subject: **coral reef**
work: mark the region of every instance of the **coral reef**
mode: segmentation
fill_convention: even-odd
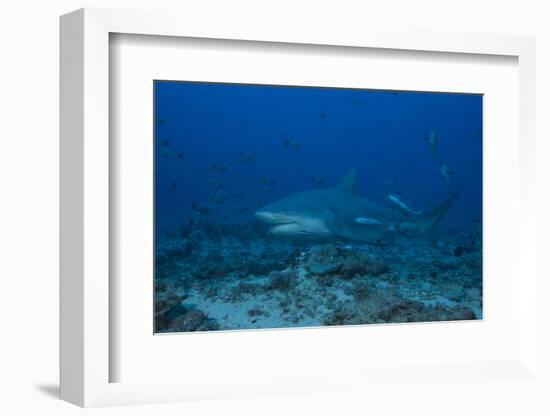
[[[268,237],[262,225],[252,222],[241,224],[215,224],[185,225],[178,233],[160,236],[157,241],[155,276],[155,326],[157,332],[176,332],[309,326],[469,320],[482,318],[481,239],[467,238],[463,234],[448,232],[437,247],[404,238],[384,247],[338,243],[314,244],[298,244]],[[458,256],[456,247],[462,247]]]
[[[386,263],[374,259],[364,252],[347,249],[334,244],[320,246],[314,247],[309,251],[304,263],[306,270],[313,274],[322,276],[329,275],[335,278],[346,279],[351,279],[359,275],[370,276],[377,276],[387,271],[388,267]]]

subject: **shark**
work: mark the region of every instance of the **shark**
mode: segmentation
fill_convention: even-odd
[[[293,239],[302,239],[320,241],[346,241],[376,245],[392,243],[397,233],[412,237],[425,238],[433,244],[436,244],[436,228],[455,200],[457,192],[453,193],[449,198],[425,214],[414,216],[380,205],[358,195],[357,188],[357,170],[352,168],[340,181],[336,187],[327,189],[313,190],[292,194],[259,209],[255,213],[256,219],[271,225],[270,231],[272,235]]]

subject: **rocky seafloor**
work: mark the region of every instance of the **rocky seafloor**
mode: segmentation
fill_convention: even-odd
[[[436,246],[414,239],[399,239],[393,244],[385,246],[356,245],[337,242],[322,244],[292,242],[269,236],[261,224],[250,222],[245,224],[185,226],[177,233],[164,234],[157,238],[155,276],[155,332],[175,332],[367,324],[467,320],[482,319],[482,259],[479,227],[466,231],[447,229],[442,233]]]

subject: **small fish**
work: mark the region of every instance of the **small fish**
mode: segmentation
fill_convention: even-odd
[[[226,173],[228,170],[227,166],[225,164],[221,163],[217,163],[215,164],[211,164],[211,167],[210,165],[211,170],[221,173]]]
[[[321,112],[320,114],[319,112],[319,117],[324,124],[326,122],[327,114],[326,112]]]
[[[193,201],[192,204],[192,209],[197,212],[204,215],[209,214],[210,211],[208,207],[206,206]]]
[[[260,182],[262,185],[273,186],[275,185],[275,181],[271,178],[267,177],[262,177],[260,180]]]
[[[201,217],[199,213],[196,213],[187,218],[187,223],[190,225],[198,225],[200,221]]]
[[[382,185],[386,187],[391,187],[393,185],[393,181],[391,180],[386,179],[381,181]]]
[[[235,197],[236,198],[240,200],[243,200],[245,198],[245,194],[243,193],[239,193],[234,195]]]
[[[173,193],[176,192],[177,188],[177,183],[174,179],[170,185],[169,189],[168,190],[169,193]]]
[[[252,153],[249,153],[241,152],[239,156],[239,161],[242,163],[251,163],[255,161],[256,159],[256,155]]]
[[[170,148],[166,148],[161,154],[163,157],[168,158],[172,158],[182,160],[184,159],[184,152],[177,152]]]
[[[459,257],[463,254],[469,254],[475,251],[475,248],[476,238],[475,234],[470,234],[468,238],[468,240],[464,245],[460,245],[454,248],[454,256]]]
[[[428,145],[430,148],[436,160],[440,161],[440,157],[439,156],[437,147],[438,145],[438,141],[439,141],[435,131],[433,129],[428,136],[424,138],[424,140]]]
[[[398,207],[404,211],[410,214],[416,215],[420,215],[423,211],[424,210],[415,211],[409,208],[397,195],[393,194],[388,194],[388,199]]]
[[[237,210],[237,212],[238,214],[242,214],[248,212],[249,210],[249,208],[245,206],[241,207]]]
[[[311,177],[310,180],[311,183],[318,185],[323,185],[325,183],[324,180],[324,179],[316,177]]]
[[[207,185],[212,188],[217,189],[222,189],[224,188],[224,184],[217,180],[213,178],[208,180]]]
[[[165,119],[160,117],[158,117],[157,116],[156,121],[159,124],[163,124],[165,123]]]
[[[300,142],[290,139],[285,139],[284,142],[284,146],[291,149],[295,151],[299,151],[300,150],[302,146]]]
[[[455,172],[445,164],[441,163],[440,170],[441,174],[446,182],[449,188],[451,195],[454,191],[454,182],[451,176],[454,175]]]
[[[168,140],[163,139],[159,140],[159,143],[161,147],[168,147],[166,148],[170,147],[170,145],[171,141],[169,140]]]
[[[212,200],[216,203],[222,205],[227,201],[228,197],[227,193],[223,190],[219,190],[217,193],[212,196]]]
[[[273,192],[273,189],[272,188],[268,188],[264,187],[260,189],[260,192],[264,193],[269,194]]]
[[[375,219],[366,217],[356,217],[354,221],[359,224],[364,225],[381,225],[381,222]]]

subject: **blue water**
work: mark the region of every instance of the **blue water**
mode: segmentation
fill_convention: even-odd
[[[439,227],[440,234],[453,227],[464,233],[471,232],[471,223],[477,223],[479,234],[482,208],[482,96],[473,94],[438,93],[304,87],[156,81],[155,86],[155,205],[157,245],[170,235],[177,235],[183,226],[200,228],[205,224],[257,224],[254,213],[258,208],[295,192],[332,187],[352,168],[357,168],[359,195],[381,205],[389,206],[388,193],[398,194],[412,209],[429,209],[449,198],[449,187],[440,172],[440,166],[425,139],[434,131],[438,140],[437,151],[442,162],[453,170],[453,186],[460,193]],[[448,251],[440,255],[456,262],[460,255],[453,257],[454,249],[464,243],[461,236],[443,243]],[[477,282],[464,284],[463,290],[481,287],[481,271]],[[254,160],[244,162],[239,159],[243,153]],[[203,213],[193,208],[195,203],[204,208]]]
[[[226,221],[239,221],[252,214],[259,202],[270,202],[288,194],[313,188],[310,177],[322,178],[327,187],[335,184],[350,168],[357,168],[360,195],[385,205],[387,193],[398,192],[415,207],[423,207],[443,201],[448,195],[447,186],[439,171],[439,167],[424,139],[433,129],[439,140],[439,153],[444,163],[453,169],[456,182],[460,187],[460,195],[444,221],[453,222],[465,221],[481,213],[482,195],[482,95],[477,95],[269,86],[172,82],[155,82],[157,140],[170,140],[170,147],[179,152],[185,152],[184,160],[164,158],[157,151],[156,166],[156,205],[158,230],[167,231],[180,225],[187,215],[191,215],[191,201],[209,203],[212,190],[206,183],[213,177],[222,182],[229,195],[244,193],[245,201],[236,205],[251,208],[247,214],[227,213]],[[263,195],[259,181],[262,177],[272,178],[276,183],[272,194]],[[293,151],[281,143],[287,138],[298,141],[302,146],[299,151]],[[248,165],[239,161],[240,152],[255,154],[256,160]],[[213,172],[210,167],[214,162],[227,165],[227,174]],[[168,192],[176,180],[176,191]]]

